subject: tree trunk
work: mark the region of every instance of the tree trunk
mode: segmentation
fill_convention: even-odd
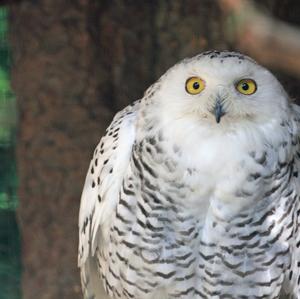
[[[80,195],[91,155],[95,146],[115,112],[142,95],[145,88],[169,67],[180,59],[211,48],[228,49],[223,32],[223,21],[216,1],[207,0],[169,1],[148,1],[38,0],[24,0],[11,6],[11,37],[14,61],[13,76],[13,85],[18,100],[20,120],[17,152],[20,181],[20,207],[18,212],[22,235],[23,283],[23,299],[70,299],[81,298],[81,290],[77,265],[77,223]]]

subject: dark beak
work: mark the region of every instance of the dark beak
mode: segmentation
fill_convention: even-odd
[[[215,118],[217,123],[220,123],[221,117],[225,115],[225,113],[222,103],[220,99],[217,99],[216,103],[213,109],[213,114],[214,112]]]

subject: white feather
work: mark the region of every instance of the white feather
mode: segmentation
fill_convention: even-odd
[[[99,244],[96,240],[100,226],[102,233],[101,238],[102,242],[106,242],[107,237],[106,230],[110,227],[108,223],[114,212],[118,199],[118,195],[125,171],[128,165],[135,136],[136,106],[125,109],[117,114],[108,130],[107,134],[101,139],[97,147],[97,152],[94,156],[90,164],[86,178],[82,194],[79,217],[79,255],[78,264],[82,267],[90,255],[93,256],[96,248]],[[118,135],[118,140],[114,142],[113,134],[109,137],[109,133],[116,128],[119,128]],[[87,220],[85,232],[82,231]],[[98,193],[101,197],[101,201],[98,200]],[[108,173],[112,168],[113,174]],[[100,183],[98,186],[98,176],[100,179]],[[95,185],[93,188],[93,181]]]

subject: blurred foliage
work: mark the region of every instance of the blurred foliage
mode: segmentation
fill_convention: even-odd
[[[14,150],[15,148],[16,117],[16,106],[15,99],[10,86],[9,70],[10,62],[9,46],[7,36],[8,24],[7,17],[7,8],[2,7],[0,10],[0,209],[15,209],[17,204],[16,193],[17,180]]]
[[[16,169],[15,160],[15,156],[13,148],[9,147],[0,147],[0,166],[1,164],[0,171],[0,210],[2,209],[15,210],[17,203],[16,189],[17,187]],[[1,225],[0,228],[1,230]],[[0,241],[1,243],[1,238]]]
[[[7,36],[7,29],[8,31],[7,22],[7,8],[0,8],[0,147],[13,147],[14,145],[15,132],[16,122],[16,107],[15,98],[11,90],[9,74],[10,74],[10,54],[8,41]]]
[[[15,211],[0,210],[0,299],[16,299],[20,298],[20,279],[21,265],[19,257],[20,255],[20,246],[18,228],[15,217]]]
[[[20,254],[20,238],[16,218],[15,210],[17,206],[17,197],[16,193],[17,187],[17,182],[15,152],[16,114],[16,105],[14,96],[10,86],[10,50],[7,36],[8,28],[8,9],[4,7],[0,7],[0,299],[15,299],[20,298],[20,275],[21,271]]]

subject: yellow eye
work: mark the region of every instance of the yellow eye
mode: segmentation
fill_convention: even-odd
[[[251,79],[241,79],[236,85],[236,89],[242,94],[247,95],[251,95],[255,93],[257,89],[257,86],[255,81]]]
[[[203,91],[205,87],[205,83],[201,78],[197,77],[192,77],[188,79],[187,79],[185,87],[186,91],[190,94],[194,95],[198,94],[202,91]]]

